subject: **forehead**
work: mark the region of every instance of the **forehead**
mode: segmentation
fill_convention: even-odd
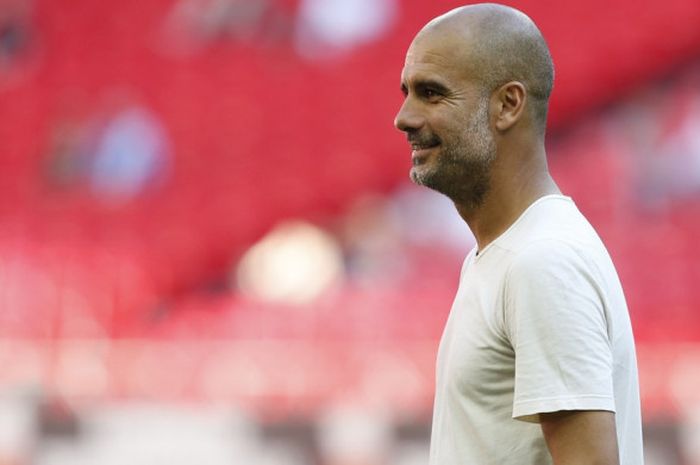
[[[459,44],[453,37],[441,34],[424,34],[420,33],[413,41],[406,54],[402,75],[402,81],[409,81],[429,77],[433,79],[438,78],[448,81],[455,82],[469,77],[469,65],[464,43]]]

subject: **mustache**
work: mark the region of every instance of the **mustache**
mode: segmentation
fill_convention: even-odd
[[[437,145],[441,143],[441,141],[439,137],[433,134],[429,134],[407,133],[407,139],[410,145],[414,146],[429,147]]]

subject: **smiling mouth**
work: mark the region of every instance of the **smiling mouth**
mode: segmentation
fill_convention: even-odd
[[[412,144],[412,162],[414,166],[419,165],[425,162],[428,156],[433,149],[437,148],[441,144],[437,143],[436,144],[422,145]]]

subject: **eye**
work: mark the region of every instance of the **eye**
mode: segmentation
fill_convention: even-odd
[[[423,89],[422,90],[422,94],[424,98],[430,101],[435,101],[441,98],[443,94],[433,88],[427,87]]]
[[[421,82],[416,87],[416,92],[419,97],[424,100],[430,103],[436,102],[442,99],[446,95],[445,90],[443,87],[432,82]]]

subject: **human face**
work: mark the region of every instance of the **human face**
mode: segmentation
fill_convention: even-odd
[[[433,189],[446,195],[456,202],[471,207],[477,207],[481,205],[489,189],[491,167],[496,155],[496,148],[488,117],[489,97],[480,85],[463,70],[460,59],[464,54],[441,37],[419,35],[408,51],[402,75],[402,90],[405,96],[404,102],[395,119],[395,126],[406,133],[412,148],[412,166],[410,177],[416,183]]]

